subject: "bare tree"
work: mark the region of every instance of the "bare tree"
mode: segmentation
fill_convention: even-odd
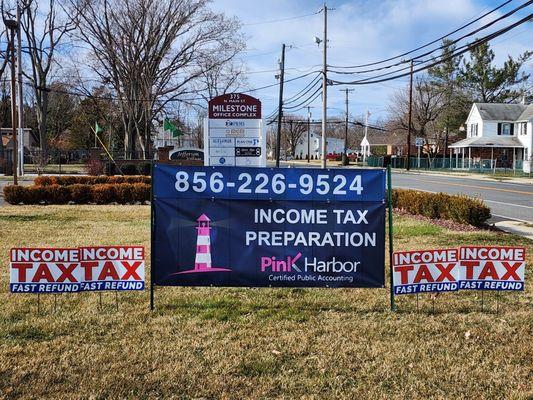
[[[296,156],[295,152],[298,142],[307,130],[307,124],[304,119],[296,116],[286,115],[283,120],[283,124],[282,137],[285,145],[284,147],[289,150],[289,153],[294,156]]]
[[[244,74],[245,72],[244,65],[241,63],[230,62],[223,64],[217,64],[216,60],[212,59],[205,63],[206,69],[202,74],[199,90],[204,98],[208,100],[223,94],[234,92],[247,86],[247,81]]]
[[[82,40],[89,45],[94,62],[91,66],[102,82],[111,85],[117,98],[125,133],[124,144],[126,158],[133,158],[137,143],[142,148],[145,158],[149,152],[152,124],[156,115],[165,109],[166,105],[177,100],[184,100],[196,94],[195,82],[207,71],[231,61],[244,45],[239,32],[240,25],[235,19],[228,19],[222,14],[215,13],[207,8],[208,0],[70,0],[71,7],[78,12],[78,32]]]
[[[411,131],[413,135],[424,139],[424,149],[429,158],[436,155],[441,147],[444,137],[444,133],[438,126],[437,122],[443,111],[445,106],[445,93],[439,90],[435,90],[434,85],[423,79],[416,79],[413,89],[412,116],[412,124]],[[391,129],[395,130],[404,131],[408,131],[408,118],[409,96],[408,89],[403,89],[394,93],[390,107],[391,119],[388,124]]]
[[[31,67],[30,72],[24,72],[25,76],[30,80],[34,93],[38,132],[41,154],[41,160],[46,161],[48,157],[48,147],[47,126],[50,84],[52,71],[57,54],[66,34],[75,29],[74,18],[72,14],[68,14],[53,0],[48,0],[43,7],[43,0],[21,0],[22,13],[21,18],[21,24],[27,44],[24,53],[28,56]]]
[[[431,84],[422,79],[416,79],[413,90],[412,114],[412,125],[411,129],[414,135],[421,137],[426,138],[429,130],[433,128],[432,124],[436,121],[442,111],[443,105],[443,95],[441,91],[434,90]],[[403,89],[394,93],[392,99],[390,107],[391,118],[390,125],[397,130],[408,131],[409,96],[408,89]]]

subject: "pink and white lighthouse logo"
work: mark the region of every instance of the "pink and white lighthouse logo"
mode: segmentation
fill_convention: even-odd
[[[230,269],[212,266],[211,249],[211,221],[207,215],[203,214],[197,219],[197,227],[196,225],[197,234],[195,264],[194,269],[178,272],[178,274],[193,273],[218,272],[225,271],[231,271]]]
[[[197,230],[197,243],[196,248],[195,267],[195,271],[203,271],[212,267],[211,260],[211,250],[210,233],[211,229],[210,224],[210,219],[203,213],[197,220],[198,224],[196,228]]]

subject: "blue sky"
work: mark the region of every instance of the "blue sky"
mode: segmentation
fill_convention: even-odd
[[[329,55],[327,64],[340,66],[353,65],[382,60],[412,49],[443,35],[492,9],[505,1],[459,0],[384,0],[380,1],[364,0],[343,1],[330,0],[327,7],[334,8],[328,15]],[[247,79],[251,88],[276,83],[275,77],[280,50],[282,42],[292,47],[286,53],[287,79],[319,68],[322,61],[322,49],[312,42],[314,36],[322,37],[323,23],[323,14],[311,15],[322,7],[322,1],[312,0],[289,1],[285,0],[214,0],[211,7],[230,16],[237,16],[243,24],[243,31],[247,37],[247,49],[242,58],[248,69]],[[408,84],[408,77],[380,84],[354,86],[355,92],[351,93],[350,112],[354,117],[360,117],[368,107],[372,114],[371,119],[386,117],[391,92]],[[499,65],[510,55],[515,56],[533,47],[533,23],[529,22],[495,39],[492,46],[496,54],[496,60]],[[330,115],[343,115],[344,105],[344,93],[339,92],[342,86],[333,86],[328,89],[329,97],[328,105]],[[271,113],[277,106],[278,87],[274,87],[253,93],[263,102],[265,116]],[[460,33],[465,33],[522,4],[526,0],[514,0],[504,8]],[[313,77],[309,77],[286,84],[286,99],[303,88]],[[533,6],[529,6],[493,27],[498,29],[525,16],[533,11]],[[321,101],[319,97],[314,103],[313,116],[319,118]],[[529,71],[533,70],[533,62],[527,65]],[[485,34],[492,30],[479,32]]]

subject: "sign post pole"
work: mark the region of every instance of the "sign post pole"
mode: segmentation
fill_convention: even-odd
[[[154,197],[153,193],[154,179],[153,181],[154,173],[154,163],[152,159],[151,166],[151,185],[150,196],[151,218],[151,237],[150,260],[150,310],[153,311],[154,309],[154,272],[155,256],[154,252],[155,246],[154,247],[155,238],[154,225],[155,227],[154,220],[155,216],[154,211]]]
[[[388,200],[388,213],[389,235],[389,257],[390,279],[390,303],[391,311],[396,311],[393,282],[393,224],[393,217],[392,212],[393,208],[392,201],[392,185],[391,168],[390,163],[387,167],[387,178]]]

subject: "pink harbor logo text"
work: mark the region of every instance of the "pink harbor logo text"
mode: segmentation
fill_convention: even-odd
[[[10,252],[10,292],[15,293],[51,293],[114,290],[116,291],[143,290],[145,285],[145,252],[143,246],[96,246],[94,247],[66,248],[13,248]]]

